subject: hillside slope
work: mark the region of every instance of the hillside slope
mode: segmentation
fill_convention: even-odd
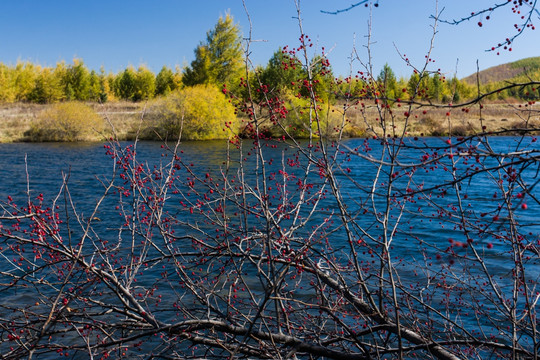
[[[522,75],[532,74],[540,69],[540,56],[538,57],[534,57],[522,59],[517,61],[496,66],[480,71],[478,74],[481,84],[487,84],[487,83],[503,81],[513,79]],[[470,84],[476,84],[477,78],[477,74],[475,73],[464,78],[462,80]]]

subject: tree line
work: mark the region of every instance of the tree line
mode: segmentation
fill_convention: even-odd
[[[112,100],[124,100],[139,101],[167,94],[181,86],[181,75],[179,71],[174,71],[165,66],[156,75],[145,66],[140,66],[136,69],[131,66],[116,74],[106,73],[103,67],[98,73],[94,70],[89,70],[81,59],[74,59],[72,65],[61,62],[57,63],[55,67],[45,67],[28,62],[19,62],[14,66],[0,64],[0,101],[8,103],[15,102],[52,103],[71,100],[105,102]]]
[[[148,115],[174,121],[159,145],[124,142],[113,136],[103,145],[105,156],[96,158],[90,146],[70,172],[42,171],[31,177],[32,160],[16,156],[4,183],[10,194],[0,195],[0,351],[3,359],[46,358],[279,359],[536,359],[540,349],[539,306],[540,264],[538,179],[537,113],[523,107],[513,108],[525,125],[516,134],[515,129],[494,129],[479,110],[473,121],[483,127],[467,136],[457,135],[447,114],[447,137],[409,137],[417,115],[426,110],[482,108],[483,94],[466,103],[441,105],[429,100],[437,73],[417,72],[417,83],[394,81],[389,69],[331,83],[333,92],[319,93],[332,73],[325,57],[313,59],[306,49],[312,44],[301,31],[299,47],[280,49],[274,60],[274,83],[251,80],[271,75],[266,68],[250,69],[249,53],[236,96],[248,96],[244,104],[224,97],[232,83],[221,89],[211,83],[224,74],[212,61],[214,47],[206,40],[196,50],[201,56],[188,68],[194,83],[154,102],[165,102],[162,113],[149,110]],[[215,124],[189,122],[190,111],[199,118],[201,106],[188,107],[202,100],[213,113],[223,110],[223,104],[207,105],[217,97],[249,118],[240,120],[251,130],[244,142],[220,113]],[[352,101],[330,109],[320,104],[332,94],[364,102],[377,113],[378,121],[368,122],[364,139],[342,141],[350,116],[360,113],[365,120],[368,110]],[[219,131],[220,124],[232,132],[226,143],[201,147],[184,141],[187,129],[197,136],[206,134],[203,125]],[[324,121],[328,112],[338,117],[328,137]],[[297,114],[280,99],[289,97],[302,105]],[[406,96],[402,116],[388,107]],[[280,136],[267,135],[268,124],[283,130]],[[63,108],[54,115],[60,118],[79,109]],[[305,140],[297,141],[298,124],[303,126]],[[540,86],[537,80],[512,87]],[[426,69],[431,61],[427,58],[416,69]],[[50,108],[87,103],[63,102]],[[293,117],[302,117],[303,124],[290,123]],[[404,116],[404,126],[398,129],[396,120]],[[299,25],[303,16],[296,0]],[[530,6],[516,2],[512,9]],[[445,95],[455,97],[456,89]]]
[[[257,90],[261,99],[265,91],[278,89],[281,95],[293,97],[302,91],[301,80],[309,77],[308,70],[303,67],[294,50],[286,47],[276,50],[266,65],[256,67],[249,76],[245,76],[244,56],[242,48],[242,33],[230,14],[220,17],[213,29],[207,32],[206,38],[194,50],[195,58],[189,66],[172,69],[164,65],[157,74],[142,64],[138,67],[130,66],[117,73],[106,72],[103,67],[98,71],[88,69],[83,60],[75,58],[71,64],[62,61],[53,66],[43,66],[26,61],[21,61],[14,65],[0,64],[0,102],[7,103],[17,102],[52,103],[73,100],[103,102],[118,100],[142,101],[167,95],[182,88],[197,85],[208,85],[231,90],[241,98],[247,98],[243,77],[253,79],[252,88]],[[311,69],[311,74],[319,74],[315,82],[319,94],[325,94],[327,100],[355,97],[359,98],[374,97],[384,98],[391,102],[408,100],[412,93],[423,99],[437,103],[448,103],[472,99],[479,93],[477,87],[455,77],[449,79],[440,72],[414,72],[409,78],[397,77],[391,67],[386,63],[376,78],[366,78],[361,71],[350,77],[335,77],[325,56],[316,56],[311,63],[326,70]],[[512,88],[490,95],[491,100],[511,97],[528,100],[536,96],[534,88]],[[488,83],[480,87],[480,92],[486,93],[501,87],[502,83]]]

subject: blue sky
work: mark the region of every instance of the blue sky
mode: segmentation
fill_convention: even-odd
[[[247,36],[249,29],[249,22],[241,0],[162,0],[156,1],[128,0],[98,0],[86,1],[64,0],[1,0],[0,5],[0,62],[14,65],[19,60],[26,60],[50,66],[62,60],[69,62],[75,57],[82,58],[88,67],[96,70],[103,66],[107,71],[118,72],[127,66],[144,64],[157,73],[164,64],[171,67],[188,65],[193,59],[193,50],[215,24],[219,16],[229,11]],[[512,45],[512,52],[504,51],[499,56],[485,50],[516,32],[512,25],[520,19],[507,8],[492,14],[490,20],[482,19],[484,26],[478,27],[476,19],[457,26],[439,24],[432,55],[435,62],[430,64],[430,70],[440,69],[451,77],[456,70],[460,78],[475,72],[477,59],[481,69],[531,56],[540,56],[540,29],[529,31]],[[379,6],[372,11],[372,41],[371,52],[375,74],[388,62],[398,76],[409,76],[412,71],[399,57],[396,48],[418,66],[422,66],[433,31],[430,16],[436,12],[436,0],[379,0]],[[339,15],[324,15],[320,10],[332,10],[348,7],[354,0],[302,0],[301,5],[304,30],[314,41],[313,51],[320,53],[323,46],[330,52],[330,60],[336,74],[348,75],[350,67],[350,55],[355,42],[361,60],[367,64],[368,58],[365,46],[370,14],[368,9],[360,7]],[[252,20],[252,38],[256,40],[251,47],[253,63],[264,65],[279,46],[294,46],[298,44],[299,30],[294,0],[244,0]],[[460,18],[480,9],[492,6],[498,0],[438,0],[438,9],[446,19]],[[353,71],[363,70],[359,62],[353,62]]]

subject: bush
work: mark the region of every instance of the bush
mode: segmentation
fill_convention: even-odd
[[[101,138],[100,132],[104,129],[104,121],[93,109],[86,105],[78,102],[67,102],[56,104],[39,114],[36,120],[32,122],[31,127],[25,134],[29,141],[95,141]]]
[[[475,128],[473,124],[472,124],[468,122],[466,123],[459,124],[452,126],[451,131],[451,135],[454,136],[470,136],[474,134],[479,130]]]
[[[326,136],[332,137],[337,134],[335,127],[341,122],[341,118],[337,115],[329,117],[329,109],[324,105],[319,105],[316,112],[312,106],[310,99],[306,97],[299,97],[294,95],[289,91],[284,91],[280,96],[281,101],[273,110],[275,119],[269,124],[264,124],[261,130],[269,136],[274,137],[280,137],[285,136],[295,138],[304,138]],[[317,115],[320,119],[317,123]]]
[[[540,128],[540,124],[538,121],[532,120],[518,120],[512,122],[508,130],[512,130],[508,133],[514,135],[519,135],[527,133],[528,134],[537,134],[539,133],[538,129]]]
[[[309,137],[310,129],[314,132],[316,131],[315,115],[314,112],[309,113],[311,104],[309,99],[297,97],[288,92],[284,95],[287,111],[286,119],[281,122],[290,136],[297,138],[305,138]],[[322,110],[319,115],[323,114]],[[281,133],[277,134],[281,136]]]
[[[180,137],[185,140],[206,140],[227,138],[232,134],[237,132],[238,126],[234,108],[228,101],[223,93],[217,87],[206,85],[197,85],[192,87],[188,87],[173,93],[155,103],[150,109],[148,118],[151,123],[143,130],[142,138],[178,139]]]

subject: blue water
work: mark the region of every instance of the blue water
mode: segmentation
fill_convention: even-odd
[[[295,205],[304,204],[295,216],[273,219],[272,234],[302,224],[290,239],[289,247],[299,252],[305,243],[313,241],[311,258],[322,266],[330,259],[342,265],[344,278],[354,282],[354,273],[349,273],[352,258],[349,241],[354,241],[367,286],[374,289],[380,284],[378,267],[384,236],[390,242],[391,258],[401,285],[406,290],[413,287],[416,296],[425,296],[429,305],[443,312],[450,312],[460,325],[493,334],[500,330],[494,322],[507,323],[503,315],[498,315],[479,326],[474,312],[460,311],[458,304],[473,310],[490,290],[467,293],[467,288],[486,287],[487,278],[481,268],[487,267],[503,296],[510,298],[515,261],[512,243],[503,238],[514,231],[521,233],[521,246],[539,249],[540,228],[537,180],[538,162],[525,160],[530,154],[503,159],[505,167],[493,170],[500,159],[485,155],[488,148],[495,152],[538,151],[540,147],[530,138],[489,138],[489,144],[467,143],[449,149],[442,138],[407,139],[405,148],[384,145],[378,140],[353,139],[344,141],[333,166],[341,198],[346,207],[350,235],[345,231],[336,201],[323,173],[302,153],[289,144],[264,143],[265,178],[251,141],[244,141],[241,156],[233,145],[228,147],[224,142],[189,142],[181,144],[180,167],[175,173],[176,182],[167,194],[164,218],[171,217],[170,228],[179,236],[194,236],[217,247],[225,237],[220,222],[227,218],[231,238],[235,236],[256,238],[267,226],[260,203],[250,192],[258,193],[266,180],[267,204],[273,213],[280,205],[292,209]],[[120,245],[114,255],[122,260],[112,268],[128,263],[133,251],[129,241],[144,239],[145,224],[137,228],[139,234],[131,236],[127,227],[123,228],[124,216],[140,205],[132,194],[121,198],[122,189],[112,188],[94,214],[96,206],[119,164],[107,154],[106,144],[0,144],[0,201],[6,202],[9,196],[21,206],[43,194],[45,204],[56,204],[63,221],[60,232],[64,238],[81,236],[85,227],[77,224],[77,215],[84,222],[94,215],[92,240]],[[171,260],[152,262],[160,254],[154,248],[136,245],[135,255],[145,257],[151,262],[143,267],[136,287],[145,291],[157,286],[168,307],[193,300],[184,287],[159,280],[164,268],[174,274],[175,264]],[[150,171],[166,166],[172,155],[159,142],[140,142],[135,147],[137,162]],[[238,270],[224,260],[197,263],[186,260],[194,279],[214,280],[218,283],[227,284],[219,265],[232,274]],[[534,294],[540,274],[538,253],[522,250],[524,271],[530,294]],[[37,297],[48,298],[52,287],[39,295],[30,288],[4,291],[0,303],[16,302],[21,306],[31,305]],[[264,284],[259,276],[252,276],[255,264],[243,263],[242,276],[231,275],[231,281],[240,279],[260,296],[264,296]],[[312,302],[317,296],[304,283],[291,281],[286,291],[295,291],[294,298]],[[504,172],[513,160],[521,176],[515,188],[509,189]],[[224,205],[224,215],[220,216],[217,194],[223,187],[222,178],[228,178],[227,193],[231,200]],[[181,238],[173,244],[176,251],[199,251],[189,238]],[[524,197],[513,197],[510,213],[502,199],[500,185],[513,194],[524,193]],[[458,156],[470,145],[481,149],[479,160]],[[98,266],[102,261],[90,241],[82,250],[87,258],[95,256]],[[434,163],[422,163],[422,156],[435,154],[447,154]],[[456,186],[465,212],[467,230],[463,231]],[[170,311],[158,312],[156,316],[164,321],[180,315]],[[146,189],[157,189],[164,179],[150,176],[155,181],[146,183]],[[252,244],[254,252],[264,252],[260,239],[245,242]],[[241,178],[242,173],[247,200],[238,195]],[[299,190],[298,180],[312,187],[305,193]],[[321,159],[321,151],[314,147],[311,160]],[[430,311],[420,306],[417,310],[420,318]],[[458,296],[445,288],[464,288]],[[116,304],[115,296],[106,293],[103,298]],[[475,259],[471,246],[481,255],[482,263]],[[530,338],[522,334],[524,347],[530,346]],[[451,170],[454,165],[458,181],[454,185]],[[4,272],[9,265],[7,258],[0,261]],[[121,178],[116,178],[115,186],[126,186]],[[331,156],[336,147],[331,142],[327,148]],[[147,235],[160,238],[154,227]],[[320,189],[322,194],[313,211],[315,200]],[[98,284],[91,291],[107,291]],[[350,327],[362,325],[349,318]],[[389,167],[394,155],[398,166]],[[506,333],[499,342],[509,342]],[[125,207],[117,208],[120,197]],[[518,227],[511,227],[509,215]],[[520,297],[517,307],[522,307],[524,300]],[[149,342],[148,349],[154,349],[155,343]],[[197,198],[205,200],[198,208]],[[2,254],[11,255],[3,246]],[[485,309],[493,306],[486,300]],[[470,166],[480,171],[473,174]],[[466,247],[468,237],[473,243]],[[122,149],[130,144],[121,142]]]

